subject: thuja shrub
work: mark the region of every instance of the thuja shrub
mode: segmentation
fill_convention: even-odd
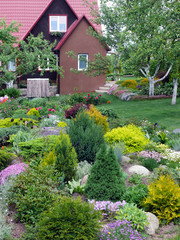
[[[101,148],[96,157],[95,163],[94,164],[91,168],[90,174],[87,181],[85,188],[85,192],[89,200],[90,199],[94,199],[100,201],[104,200],[105,201],[117,201],[122,200],[123,193],[125,192],[125,184],[122,171],[113,151],[113,149],[111,146],[107,151],[107,147],[104,143]]]
[[[137,89],[136,85],[137,86],[138,85],[136,81],[134,80],[126,80],[120,85],[123,87],[132,88],[133,89]]]
[[[0,150],[0,171],[4,169],[9,165],[13,158],[14,157],[17,155],[10,153],[9,153],[4,150]]]
[[[101,226],[99,220],[102,218],[99,212],[93,209],[93,206],[87,202],[83,202],[80,198],[73,199],[68,197],[62,197],[49,210],[44,212],[41,216],[40,220],[37,225],[37,239],[40,240],[42,239],[47,240],[57,239],[57,240],[61,239],[66,240],[80,240],[78,239],[85,240],[92,240],[96,239],[96,236],[100,231]]]
[[[69,128],[68,133],[70,137],[72,144],[74,147],[77,154],[78,162],[86,160],[90,163],[93,163],[95,159],[96,154],[99,150],[102,143],[104,143],[104,136],[103,131],[101,126],[95,124],[94,119],[90,118],[88,113],[79,113],[76,117],[76,119],[72,119],[72,120],[69,124]]]
[[[67,182],[73,179],[74,178],[77,170],[77,162],[78,164],[77,155],[75,149],[72,145],[69,135],[66,134],[62,132],[60,132],[60,134],[57,140],[54,153],[56,157],[55,160],[55,167],[58,171],[63,173],[65,177],[64,181],[65,180]]]
[[[77,104],[73,106],[65,111],[65,118],[68,119],[75,118],[77,114],[79,111],[83,111],[85,109],[89,109],[89,105],[85,105],[85,104],[80,103],[78,104]]]
[[[9,191],[8,202],[10,204],[15,204],[16,209],[17,211],[16,218],[22,222],[33,224],[39,219],[41,213],[49,208],[57,198],[60,194],[58,188],[60,181],[61,174],[54,170],[54,168],[46,166],[48,167],[38,167],[30,168],[18,175],[12,186]]]
[[[108,117],[102,115],[102,113],[95,107],[93,106],[95,105],[90,105],[90,107],[88,111],[86,112],[89,114],[90,118],[94,118],[94,120],[96,124],[101,126],[102,127],[104,132],[107,132],[109,129]]]
[[[131,203],[127,203],[122,207],[120,207],[119,211],[117,213],[116,219],[121,221],[125,219],[131,222],[133,228],[139,231],[144,231],[148,225],[149,224],[148,222],[146,213],[143,210],[139,209],[138,208],[135,204]]]
[[[110,144],[116,144],[114,143],[124,142],[125,149],[124,153],[129,153],[141,151],[144,149],[149,142],[150,141],[146,138],[141,130],[141,128],[136,126],[132,124],[125,126],[116,128],[111,130],[111,131],[106,133],[104,137],[107,143],[108,142]]]
[[[143,205],[147,211],[151,211],[153,213],[158,217],[160,221],[164,220],[168,223],[180,217],[180,187],[173,181],[169,175],[165,175],[167,176],[162,175],[160,178],[150,184],[148,188],[149,192],[148,195],[143,202]]]

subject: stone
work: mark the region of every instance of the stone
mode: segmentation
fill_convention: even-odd
[[[130,158],[126,156],[122,156],[122,160],[121,161],[125,163],[128,163],[132,160]]]
[[[146,230],[149,235],[154,235],[156,230],[159,228],[159,222],[158,218],[152,213],[148,212],[146,213],[149,224],[147,230]]]
[[[150,171],[146,168],[140,165],[135,165],[131,167],[127,170],[131,173],[134,173],[144,175],[142,176],[146,176],[150,175]]]
[[[88,175],[85,175],[81,181],[80,185],[81,183],[81,185],[86,184],[88,177]]]

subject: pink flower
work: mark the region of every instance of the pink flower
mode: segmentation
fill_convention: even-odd
[[[98,99],[97,95],[95,99],[97,100]]]
[[[85,100],[88,101],[88,99]]]
[[[50,109],[49,107],[48,111],[52,111],[51,107]]]
[[[88,98],[91,99],[91,97]]]
[[[55,112],[55,109],[50,110],[53,112]]]
[[[39,107],[39,110],[43,109],[41,108],[43,107]]]
[[[99,98],[100,97],[103,95],[99,94]]]
[[[30,111],[30,109],[26,109],[29,111]]]
[[[88,95],[89,96],[90,96],[89,92]]]
[[[84,99],[88,98],[86,97],[85,95]]]
[[[49,117],[51,114],[48,114]]]
[[[38,108],[34,108],[37,110],[38,110]]]

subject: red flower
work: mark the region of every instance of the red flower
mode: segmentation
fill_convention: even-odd
[[[52,111],[51,107],[50,109],[49,107],[48,111]]]
[[[43,107],[39,107],[39,110],[43,109],[41,108]]]
[[[100,97],[103,95],[99,94],[99,98]]]
[[[91,97],[88,98],[91,99]]]
[[[38,108],[34,108],[37,110],[38,110]]]
[[[97,95],[95,99],[97,100],[98,99]]]
[[[89,96],[90,96],[89,92],[88,95]]]

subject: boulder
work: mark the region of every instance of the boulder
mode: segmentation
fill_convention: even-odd
[[[131,159],[130,158],[126,156],[122,156],[122,160],[121,161],[125,163],[129,163]]]
[[[82,184],[80,185],[86,184],[88,177],[88,175],[85,175],[82,179],[80,184]]]
[[[154,235],[156,230],[159,228],[159,222],[158,218],[152,213],[148,212],[146,213],[149,224],[147,229],[147,233],[150,235]]]
[[[142,176],[146,176],[150,174],[150,171],[146,168],[140,165],[135,165],[131,167],[127,170],[131,173],[134,173],[144,175]]]

